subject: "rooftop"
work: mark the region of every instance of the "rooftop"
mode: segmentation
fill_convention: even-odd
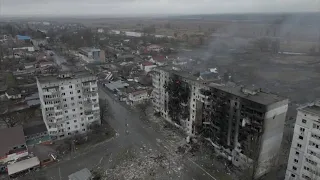
[[[142,94],[147,93],[147,90],[138,90],[130,93],[134,96]]]
[[[43,122],[42,124],[35,125],[30,127],[27,127],[23,129],[25,137],[26,136],[28,136],[33,135],[39,133],[46,132],[47,130],[46,126]]]
[[[41,76],[37,77],[38,81],[41,83],[45,83],[49,82],[52,83],[56,81],[60,81],[64,79],[68,80],[69,79],[73,79],[89,77],[95,77],[95,76],[91,74],[87,71],[79,71],[81,72],[76,72],[62,73],[49,75],[45,76]],[[62,78],[62,75],[66,74],[64,75],[70,75],[70,77],[68,77]]]
[[[0,149],[0,155],[1,157],[5,155],[10,149],[18,145],[22,145],[25,144],[25,139],[23,130],[22,126],[16,126],[16,127],[1,129],[0,132],[0,140],[1,144]],[[8,138],[9,137],[11,138]]]
[[[91,172],[86,168],[83,169],[72,174],[68,176],[69,180],[90,180],[90,179],[92,176]]]
[[[30,36],[18,35],[16,36],[18,40],[29,40],[32,38]]]
[[[24,160],[11,164],[10,163],[7,167],[9,176],[10,175],[11,175],[25,170],[36,166],[40,165],[40,162],[38,158],[37,157],[34,157]]]
[[[111,90],[119,89],[121,88],[128,87],[129,85],[129,84],[120,80],[118,81],[112,81],[109,83],[105,84],[105,86]]]
[[[261,91],[257,92],[256,94],[252,95],[247,94],[242,91],[242,87],[240,86],[229,86],[213,84],[213,83],[208,86],[211,87],[230,93],[239,97],[247,99],[251,101],[259,103],[259,104],[268,105],[285,100],[287,99],[287,98],[274,94]]]
[[[87,52],[100,51],[100,49],[88,47],[80,47],[82,48],[78,48],[81,50]]]
[[[313,104],[311,105],[310,105],[303,107],[302,107],[298,109],[301,110],[301,111],[313,114],[320,115],[320,106]]]
[[[9,88],[6,92],[7,94],[11,96],[12,95],[16,95],[21,94],[21,91],[17,88]]]
[[[142,65],[145,66],[151,66],[155,65],[151,62],[147,61],[145,62],[143,62]]]
[[[155,68],[158,69],[174,74],[175,74],[182,77],[187,79],[196,81],[197,79],[197,77],[196,77],[192,74],[188,72],[184,71],[176,70],[175,71],[173,66],[162,66],[160,67]]]

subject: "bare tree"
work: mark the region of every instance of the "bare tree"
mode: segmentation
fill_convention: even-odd
[[[142,115],[142,116],[147,117],[147,110],[150,105],[150,102],[148,101],[143,101],[143,102],[136,105],[136,107],[138,110]]]
[[[109,104],[107,100],[105,99],[100,98],[99,100],[100,112],[100,116],[102,120],[108,120],[108,118],[112,117],[112,112]]]
[[[147,113],[148,107],[151,106],[150,101],[144,101],[144,102],[137,104],[136,107],[139,113],[140,113],[140,117],[142,121],[148,122],[148,118]]]
[[[6,124],[7,128],[13,127],[17,125],[25,123],[29,120],[34,116],[34,110],[32,107],[31,109],[27,109],[22,111],[7,113],[1,115],[0,117],[0,121],[4,122]]]
[[[4,123],[7,127],[8,128],[16,126],[20,120],[17,118],[15,117],[17,116],[6,114],[4,114],[0,116],[0,119],[3,123],[4,121]]]

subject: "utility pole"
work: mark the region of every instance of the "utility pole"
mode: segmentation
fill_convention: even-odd
[[[72,158],[72,153],[75,152],[75,140],[72,140],[71,143],[71,149],[70,154],[71,152],[71,156]]]
[[[61,172],[60,167],[58,168],[59,172],[59,179],[62,180]]]
[[[127,118],[125,118],[125,134],[128,135],[129,133],[128,129],[128,125]]]

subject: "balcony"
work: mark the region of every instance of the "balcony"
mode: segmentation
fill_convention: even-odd
[[[47,95],[51,97],[48,97],[44,96],[44,100],[53,101],[57,100],[61,98],[60,94],[56,93],[58,94],[52,95]]]
[[[55,108],[54,111],[54,113],[59,113],[63,111],[60,107],[60,109]]]
[[[44,88],[43,91],[43,95],[50,95],[59,94],[59,92],[60,92],[58,87],[54,88],[47,89],[49,90],[47,92]]]
[[[310,139],[308,139],[316,144],[320,145],[320,139],[319,139],[315,137],[310,136]],[[320,152],[319,148],[318,151]],[[313,146],[308,146],[311,147]]]
[[[56,116],[54,115],[56,114],[54,114],[50,116],[46,115],[46,120],[50,121],[48,120],[54,120]]]
[[[92,108],[93,111],[96,111],[100,109],[99,104],[97,105],[99,106],[95,106],[95,104]]]
[[[93,88],[98,88],[97,83],[95,80],[94,82],[90,82],[90,87]]]
[[[53,103],[51,104],[45,104],[44,107],[47,108],[55,107],[55,104]]]
[[[62,113],[55,116],[56,119],[63,118],[64,116]]]
[[[84,114],[87,116],[89,116],[93,114],[93,110],[92,109],[88,109],[84,111]]]
[[[51,128],[47,131],[49,131],[49,134],[54,134],[58,132],[58,128]]]

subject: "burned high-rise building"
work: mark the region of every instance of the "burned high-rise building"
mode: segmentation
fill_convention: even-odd
[[[260,89],[254,88],[249,88],[233,85],[223,85],[212,82],[200,81],[187,75],[180,71],[157,68],[153,77],[154,90],[153,95],[153,102],[155,111],[159,112],[161,116],[168,120],[180,125],[189,135],[205,137],[215,148],[220,154],[231,160],[234,165],[240,166],[254,162],[258,164],[256,175],[261,175],[268,171],[268,166],[277,156],[282,139],[285,120],[288,107],[288,99],[279,96],[271,93],[264,92]]]
[[[268,166],[277,156],[282,141],[283,131],[288,105],[288,99],[279,96],[274,94],[264,92],[256,88],[248,88],[237,86],[229,86],[223,85],[211,84],[199,90],[199,96],[194,105],[195,114],[194,112],[196,133],[202,135],[206,138],[223,154],[231,159],[234,165],[239,166],[252,162],[257,163],[257,175],[264,174]]]

